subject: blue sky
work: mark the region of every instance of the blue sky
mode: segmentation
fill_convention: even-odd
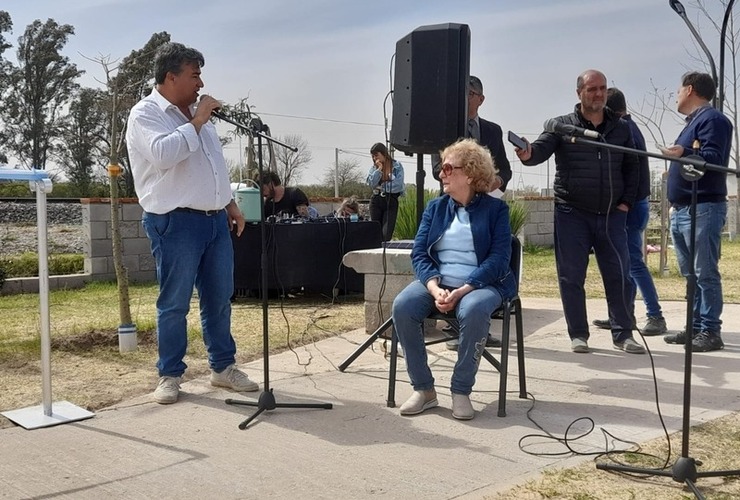
[[[571,111],[576,101],[575,81],[578,74],[589,67],[603,71],[611,84],[623,89],[630,105],[637,106],[654,86],[672,93],[686,69],[704,69],[687,54],[695,52],[689,30],[665,0],[471,0],[464,2],[422,0],[358,2],[347,0],[275,0],[269,1],[203,0],[5,0],[0,8],[9,12],[14,24],[12,43],[34,19],[54,18],[58,22],[74,25],[76,32],[63,52],[87,73],[82,84],[95,87],[102,74],[100,67],[82,57],[110,56],[115,60],[142,46],[154,32],[168,31],[172,39],[202,50],[207,61],[203,73],[205,92],[230,104],[246,96],[277,137],[296,133],[308,141],[314,160],[300,182],[317,183],[334,161],[336,147],[342,150],[340,158],[356,158],[369,168],[369,146],[385,138],[384,115],[390,123],[391,108],[383,109],[383,101],[391,86],[391,61],[397,41],[419,26],[453,22],[471,26],[471,72],[482,79],[486,96],[480,115],[533,140],[540,133],[544,120]],[[515,161],[513,186],[534,185],[544,188],[548,180],[547,167],[523,167]],[[710,50],[719,51],[718,35],[708,27],[702,33]],[[673,140],[681,127],[667,118],[663,128],[667,143]],[[406,167],[407,181],[413,181],[416,159],[397,154]],[[226,148],[227,157],[239,159],[238,143]],[[688,0],[683,1],[695,24],[699,24]],[[435,183],[428,175],[426,188]],[[509,160],[516,158],[509,147]]]

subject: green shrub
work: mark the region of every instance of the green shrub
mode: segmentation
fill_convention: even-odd
[[[9,182],[0,183],[0,197],[17,198],[31,198],[34,193],[30,190],[28,182],[16,181]]]
[[[528,220],[529,216],[528,207],[523,203],[515,200],[508,201],[509,208],[510,222],[512,234],[518,235],[521,231]]]
[[[38,276],[38,253],[27,252],[20,255],[5,259],[0,267],[4,267],[5,277],[12,278],[27,277]],[[84,256],[80,254],[56,254],[48,256],[49,275],[59,275],[81,273],[84,269]]]
[[[84,256],[80,254],[57,254],[49,256],[49,271],[50,275],[55,275],[76,274],[84,271]]]
[[[417,213],[416,209],[417,197],[417,191],[415,186],[407,184],[404,196],[399,197],[399,206],[398,215],[393,237],[395,239],[407,240],[414,239],[417,229]],[[437,197],[439,193],[439,189],[427,189],[424,193],[424,208],[433,199]]]

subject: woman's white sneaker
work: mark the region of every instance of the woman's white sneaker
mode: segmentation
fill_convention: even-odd
[[[405,416],[416,415],[421,413],[428,409],[438,406],[438,402],[436,392],[433,388],[429,390],[421,391],[415,391],[406,402],[401,405],[400,410],[400,414]]]

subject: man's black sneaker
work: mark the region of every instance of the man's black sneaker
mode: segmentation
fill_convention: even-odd
[[[661,335],[667,333],[667,327],[665,319],[662,317],[654,317],[648,316],[647,321],[641,332],[645,336],[654,336]]]
[[[705,331],[703,331],[693,337],[692,342],[692,350],[695,352],[706,352],[718,350],[722,350],[724,348],[724,344],[721,338],[720,334],[716,334]]]
[[[685,344],[687,337],[686,332],[687,331],[683,330],[676,334],[672,334],[664,336],[663,338],[666,343],[673,344]],[[695,331],[692,336],[692,338],[696,337],[699,333]]]
[[[601,320],[597,319],[592,321],[592,324],[597,327],[601,329],[611,330],[611,325],[610,320]]]

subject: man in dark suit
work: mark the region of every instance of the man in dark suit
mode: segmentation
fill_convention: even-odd
[[[478,110],[485,100],[482,83],[478,77],[471,75],[469,79],[468,92],[468,121],[466,137],[474,138],[480,144],[488,148],[493,158],[495,167],[498,171],[493,189],[489,194],[497,198],[502,197],[508,183],[512,176],[511,168],[504,149],[502,129],[498,124],[481,118],[478,114]],[[434,167],[433,172],[434,177],[439,180],[440,165],[439,156],[433,154],[432,159]],[[489,334],[486,347],[501,347],[501,341]],[[458,350],[458,339],[454,338],[446,343],[448,350]],[[447,334],[454,330],[449,326],[442,328]]]
[[[466,136],[474,138],[482,145],[487,147],[493,156],[495,166],[499,171],[497,178],[497,184],[491,194],[496,197],[501,197],[512,176],[511,168],[504,149],[502,129],[498,124],[481,118],[478,114],[478,110],[485,100],[482,83],[478,77],[471,75],[469,79],[468,92],[468,123]],[[432,155],[433,169],[433,177],[439,181],[439,172],[440,168],[438,155]]]

